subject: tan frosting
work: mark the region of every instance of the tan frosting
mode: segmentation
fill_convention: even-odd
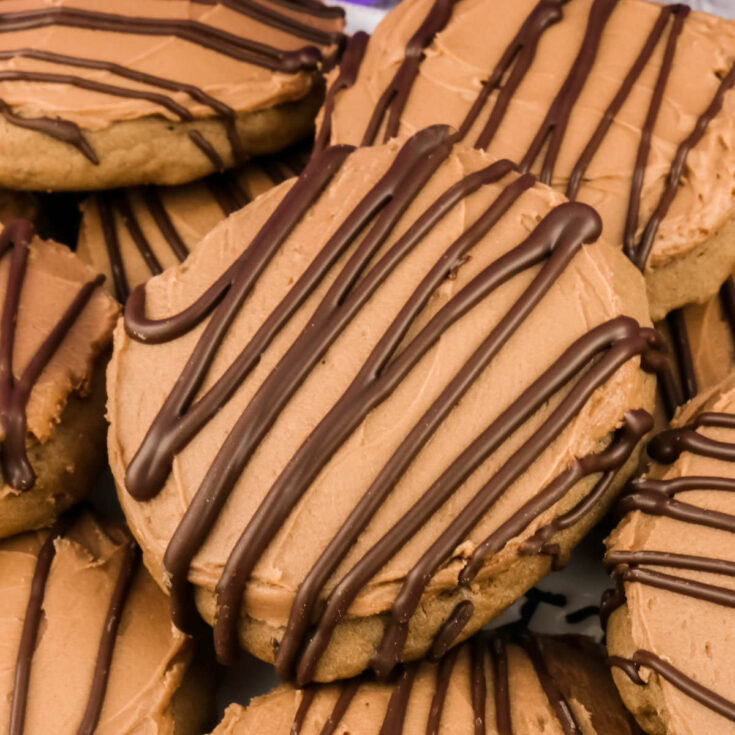
[[[101,288],[96,290],[80,315],[34,385],[27,407],[27,426],[29,434],[38,441],[44,442],[53,435],[54,423],[58,420],[70,394],[74,392],[84,393],[92,373],[94,360],[108,344],[118,313],[118,306]],[[28,362],[56,324],[61,315],[75,297],[83,284],[95,278],[96,272],[79,260],[68,248],[56,243],[35,238],[31,245],[19,306],[13,357],[14,375],[18,378]],[[0,261],[0,304],[5,299],[11,256],[7,253]]]
[[[117,526],[102,525],[86,514],[63,539],[58,540],[44,595],[42,623],[32,661],[24,735],[75,735],[88,701],[99,644],[110,600],[123,558],[127,535]],[[185,637],[171,626],[166,598],[142,565],[136,574],[118,630],[107,688],[96,735],[173,735],[174,727],[170,709],[172,697],[180,685],[191,654]],[[0,547],[0,728],[7,732],[16,659],[37,556],[49,531],[39,531],[4,540]]]
[[[400,132],[407,133],[438,122],[459,126],[473,103],[481,86],[538,0],[461,0],[453,5],[451,20],[428,47],[401,119]],[[703,13],[693,13],[686,19],[652,138],[642,195],[640,215],[641,230],[657,203],[678,144],[689,135],[699,115],[708,107],[721,80],[715,75],[728,72],[735,58],[735,24]],[[735,209],[732,192],[735,181],[735,94],[728,93],[721,112],[709,126],[704,138],[688,156],[683,185],[659,230],[646,266],[650,270],[669,260],[690,253],[728,220]],[[570,116],[569,126],[555,167],[554,186],[564,191],[574,165],[643,46],[659,14],[660,5],[639,0],[620,0],[608,21],[594,65]],[[563,6],[563,20],[544,32],[529,71],[514,94],[507,113],[489,149],[496,156],[522,159],[569,71],[583,37],[592,0],[576,0]],[[631,179],[640,137],[666,44],[666,32],[587,170],[577,199],[593,205],[603,217],[605,238],[612,243],[621,243]],[[359,144],[378,99],[403,60],[406,44],[429,12],[434,0],[405,0],[383,20],[372,37],[355,86],[337,95],[331,142]],[[473,143],[487,120],[494,95],[466,138]],[[541,155],[533,171],[540,170]]]
[[[156,192],[177,233],[189,250],[226,216],[213,191],[213,187],[231,187],[234,183],[252,201],[275,184],[267,170],[255,160],[235,171],[180,186],[158,187]],[[81,203],[82,222],[76,251],[80,258],[106,276],[105,286],[112,294],[115,290],[109,254],[101,224],[98,196],[92,196]],[[167,268],[180,262],[151,214],[141,190],[130,189],[119,192],[127,199],[134,217],[153,253],[163,269]],[[130,290],[149,279],[152,274],[120,214],[115,213],[115,224],[121,258]],[[291,169],[288,162],[273,160],[272,165],[282,173],[282,178],[289,178],[297,173]]]
[[[527,285],[536,269],[530,269],[504,285],[448,330],[388,400],[372,411],[327,464],[258,563],[245,600],[248,614],[278,626],[285,622],[296,587],[401,440]],[[641,276],[616,248],[600,243],[583,248],[540,304],[435,433],[384,504],[336,574],[343,575],[473,439],[574,340],[594,326],[624,312],[645,323],[648,317]],[[209,539],[194,559],[189,579],[212,591],[231,548],[279,472],[354,376],[379,337],[431,265],[498,194],[502,186],[491,183],[454,208],[418,245],[350,324],[283,411],[237,483]],[[356,151],[266,268],[219,348],[202,390],[206,390],[231,362],[349,212],[389,166],[400,145],[395,140],[386,146]],[[625,364],[593,397],[573,422],[479,524],[432,583],[431,590],[455,587],[458,571],[479,542],[576,458],[595,450],[631,407],[651,408],[653,380],[640,371],[638,357]],[[123,490],[121,497],[130,526],[155,564],[159,565],[172,534],[224,438],[260,384],[309,317],[327,284],[323,284],[278,336],[233,398],[177,457],[163,491],[147,503],[137,503]],[[123,487],[124,472],[202,332],[203,325],[176,340],[160,345],[144,345],[129,338],[120,322],[115,334],[115,349],[108,373],[109,452],[117,484]],[[156,319],[179,311],[206,289],[241,252],[293,183],[286,181],[216,227],[182,264],[147,282],[147,315]],[[429,544],[550,410],[548,405],[482,465],[436,515],[363,590],[350,610],[355,615],[370,615],[391,605],[399,582]],[[486,266],[518,243],[562,197],[539,184],[523,194],[509,212],[472,251],[454,279],[445,280],[411,330],[411,334]],[[383,248],[389,248],[419,213],[454,181],[490,163],[488,154],[457,147],[410,206]],[[517,540],[489,561],[481,577],[502,570],[516,557]],[[556,506],[536,519],[523,535],[527,536],[559,512]]]
[[[538,637],[547,667],[566,698],[583,735],[627,735],[631,732],[625,714],[597,646],[583,639]],[[516,644],[507,647],[509,670],[509,687],[513,735],[563,735],[563,730],[527,654]],[[266,731],[271,735],[285,735],[290,732],[294,717],[304,695],[290,686],[282,686],[265,696],[256,699],[246,709],[234,704],[227,709],[223,720],[211,735],[246,735]],[[450,680],[444,705],[439,735],[469,735],[475,731],[471,684],[470,646],[464,645],[460,651]],[[335,731],[335,735],[378,735],[394,685],[363,682]],[[424,735],[437,681],[437,665],[424,662],[419,667],[412,687],[401,732],[405,735]],[[319,687],[299,735],[319,735],[345,683]],[[485,735],[498,735],[495,716],[494,673],[487,654],[485,669],[486,696],[485,705]]]
[[[194,85],[241,114],[304,97],[313,84],[313,76],[305,71],[294,74],[277,73],[176,37],[134,34],[56,26],[0,34],[0,51],[27,48],[111,62],[177,82]],[[89,130],[106,129],[110,123],[161,114],[172,121],[179,119],[174,113],[151,101],[120,97],[58,83],[7,80],[0,82],[0,97],[21,117],[61,117]],[[116,0],[114,6],[99,0],[3,0],[2,13],[8,13],[59,7],[108,12],[131,17],[166,19],[191,19],[242,38],[284,50],[292,50],[315,44],[253,19],[224,5],[184,0]],[[87,69],[25,58],[0,61],[0,69],[70,74],[128,89],[140,89],[166,94],[191,111],[196,118],[213,116],[211,108],[192,100],[187,93],[172,92],[123,78],[110,72]],[[341,31],[342,20],[318,18],[279,4],[264,2],[264,6],[323,30]]]
[[[625,589],[632,630],[633,650],[643,649],[654,653],[699,683],[731,701],[735,701],[735,677],[731,664],[735,651],[735,609],[636,583],[625,583]],[[629,514],[608,540],[609,551],[651,550],[715,558],[735,562],[735,545],[731,533],[665,517],[649,515],[636,511]],[[663,691],[662,716],[669,735],[692,735],[709,732],[724,735],[735,733],[735,724],[695,701],[661,678],[656,678]],[[735,478],[735,464],[686,452],[671,466],[654,464],[648,476],[665,479],[688,476],[707,476]],[[704,393],[679,410],[672,424],[678,426],[690,423],[702,410],[735,414],[735,376]],[[703,508],[735,515],[735,496],[728,492],[697,490],[677,494],[677,500]],[[728,576],[679,569],[673,570],[646,565],[647,568],[735,591],[735,580]],[[732,429],[701,427],[696,432],[711,439],[732,443],[735,435]],[[643,667],[641,677],[647,682],[652,673]]]

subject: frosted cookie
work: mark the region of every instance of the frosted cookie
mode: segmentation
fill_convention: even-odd
[[[109,455],[124,511],[157,580],[171,589],[175,621],[186,628],[195,617],[192,592],[205,619],[214,622],[219,658],[230,660],[239,643],[301,682],[347,677],[371,666],[385,674],[399,661],[447,648],[486,624],[549,571],[602,514],[635,463],[638,440],[649,429],[655,378],[646,372],[660,363],[657,336],[650,327],[642,277],[618,249],[599,241],[599,216],[480,151],[452,145],[450,130],[440,125],[375,148],[334,147],[313,157],[300,178],[282,183],[214,228],[183,263],[132,291],[119,327],[108,377]]]
[[[631,0],[471,0],[409,0],[400,4],[382,21],[369,43],[364,35],[354,38],[339,70],[332,73],[316,143],[371,144],[439,122],[453,125],[463,143],[515,161],[573,199],[591,204],[602,215],[606,240],[622,248],[645,274],[653,319],[661,319],[670,309],[713,296],[735,263],[735,93],[735,24],[703,13],[690,13],[688,7]]]
[[[213,175],[204,180],[176,187],[144,187],[95,194],[81,204],[82,218],[77,249],[77,255],[107,277],[105,283],[118,300],[124,302],[131,289],[168,267],[183,261],[191,248],[220,221],[271,187],[299,174],[308,160],[308,149],[302,146],[285,154],[256,160],[234,171]]]
[[[0,724],[9,735],[143,735],[147,733],[194,735],[201,732],[208,709],[208,688],[200,667],[194,665],[192,643],[171,625],[166,598],[141,564],[138,548],[121,527],[99,522],[87,513],[63,518],[49,530],[28,533],[0,542],[0,661]]]
[[[0,538],[51,523],[59,513],[87,495],[105,461],[104,378],[106,355],[119,307],[101,287],[102,279],[64,246],[34,238],[31,223],[16,219],[0,231],[0,525]]]
[[[522,733],[561,733],[567,735],[632,735],[638,731],[622,705],[605,665],[601,647],[582,637],[524,634],[510,639],[480,634],[436,663],[409,664],[389,685],[365,678],[299,690],[285,685],[253,701],[247,708],[231,705],[213,735],[249,735],[257,732],[272,735],[378,735],[385,732],[394,735],[518,735]]]
[[[670,429],[658,434],[647,448],[654,462],[646,475],[632,482],[631,492],[620,504],[626,515],[609,540],[606,558],[618,587],[607,595],[603,605],[614,677],[626,704],[646,731],[654,735],[679,735],[710,732],[725,735],[735,734],[735,681],[730,670],[735,650],[735,550],[732,543],[735,521],[735,377],[731,377],[680,409]]]
[[[5,0],[0,9],[0,185],[12,189],[65,190],[103,189],[120,186],[184,183],[245,161],[250,155],[273,153],[308,135],[323,94],[322,69],[333,64],[343,44],[343,11],[312,0],[117,0],[113,6],[101,0]]]

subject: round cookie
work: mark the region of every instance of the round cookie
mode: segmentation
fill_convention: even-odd
[[[388,732],[394,735],[471,735],[480,732],[490,735],[519,735],[523,733],[581,733],[588,735],[633,735],[637,732],[619,698],[607,670],[600,646],[585,638],[576,636],[545,636],[526,633],[513,637],[480,634],[436,663],[409,664],[390,684],[367,679],[316,686],[300,691],[286,684],[252,702],[247,708],[231,705],[213,735],[249,735],[256,732],[267,732],[271,735],[349,735],[377,735]]]
[[[19,192],[7,190],[0,190],[0,223],[4,222],[8,222],[14,219],[21,218],[34,221],[38,213],[38,204],[34,195],[28,192]]]
[[[302,171],[308,159],[308,148],[301,146],[285,153],[252,161],[237,170],[213,175],[201,181],[175,187],[147,187],[94,194],[81,204],[82,220],[76,252],[80,258],[106,276],[106,286],[123,303],[131,289],[168,267],[183,261],[192,247],[219,222],[263,192]]]
[[[735,552],[732,546],[735,517],[735,375],[694,399],[678,412],[670,429],[658,434],[647,447],[653,462],[647,474],[632,482],[631,493],[621,501],[621,510],[627,514],[609,539],[606,560],[618,585],[603,601],[603,617],[607,618],[607,639],[614,677],[624,700],[645,730],[652,735],[677,735],[710,732],[726,735],[735,734],[735,682],[730,669],[735,650]]]
[[[232,166],[252,155],[273,153],[308,135],[323,94],[322,68],[332,65],[343,44],[343,11],[314,0],[264,0],[118,0],[113,7],[101,0],[6,0],[0,12],[0,187],[34,190],[88,190],[153,183],[169,185],[183,183]]]
[[[457,0],[407,0],[390,12],[368,42],[364,34],[354,37],[339,69],[331,74],[317,142],[368,144],[438,123],[453,125],[464,143],[510,158],[571,198],[591,204],[601,213],[607,242],[619,244],[645,274],[652,316],[657,321],[673,308],[712,297],[735,264],[735,93],[735,25],[680,5],[663,5],[635,0]]]
[[[192,642],[171,625],[166,598],[140,562],[140,552],[123,527],[97,521],[88,513],[71,512],[50,529],[23,534],[0,542],[0,628],[2,632],[0,722],[9,735],[107,735],[155,733],[174,735],[196,735],[202,731],[209,708],[209,691],[202,666],[195,662]]]
[[[240,643],[300,682],[348,677],[371,665],[384,674],[400,660],[447,648],[491,620],[558,563],[607,507],[636,462],[637,440],[649,429],[655,379],[647,371],[659,365],[658,338],[649,326],[643,278],[617,248],[598,241],[601,221],[591,207],[565,202],[559,194],[482,152],[453,145],[449,128],[438,126],[376,148],[330,147],[312,158],[301,176],[265,193],[210,232],[185,261],[132,292],[117,331],[108,378],[109,456],[124,511],[157,580],[171,588],[175,621],[186,628],[194,618],[190,581],[205,620],[216,620],[215,639],[220,657],[227,661]]]
[[[102,278],[62,245],[34,238],[32,225],[24,220],[14,220],[0,232],[0,374],[0,501],[0,538],[50,524],[61,512],[86,496],[105,462],[104,375],[108,348],[119,311],[115,302],[101,287]]]

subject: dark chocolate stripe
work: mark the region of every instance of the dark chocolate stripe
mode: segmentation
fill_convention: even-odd
[[[116,299],[123,303],[127,300],[129,292],[129,286],[122,258],[111,195],[107,192],[98,194],[96,198],[103,238],[111,270]]]
[[[645,683],[639,674],[640,668],[647,668],[653,671],[688,696],[713,711],[730,720],[735,722],[735,702],[729,700],[695,681],[673,666],[651,652],[639,650],[629,659],[618,657],[610,657],[609,662],[611,666],[621,669],[635,684],[644,685]]]
[[[290,732],[290,735],[300,735],[303,726],[309,710],[312,704],[316,694],[316,690],[314,687],[302,690],[302,698],[294,718]]]
[[[176,257],[182,263],[188,255],[188,249],[180,235],[176,229],[167,211],[162,202],[156,187],[146,187],[139,191],[142,199],[160,232]]]
[[[103,283],[104,277],[100,276],[84,284],[27,363],[20,377],[16,379],[13,370],[13,355],[19,303],[24,282],[30,242],[33,236],[33,226],[25,220],[15,220],[5,227],[0,236],[0,258],[11,248],[11,260],[0,326],[0,418],[5,434],[0,452],[0,462],[4,481],[14,489],[23,492],[34,487],[36,476],[26,454],[27,426],[26,407],[35,383],[89,301],[96,288]]]
[[[582,731],[575,717],[569,704],[548,670],[542,651],[537,641],[533,636],[526,634],[520,637],[519,642],[526,654],[532,662],[535,672],[550,704],[565,735],[582,735]]]
[[[489,642],[491,659],[493,670],[493,675],[495,710],[495,718],[498,735],[513,735],[511,712],[509,670],[509,665],[505,641],[499,636],[493,636]]]
[[[46,585],[52,562],[56,552],[55,541],[66,533],[70,525],[71,518],[67,516],[56,523],[51,529],[38,554],[27,605],[16,663],[10,712],[9,735],[23,735],[32,661],[42,616],[42,607]]]
[[[487,688],[485,668],[485,656],[486,650],[484,641],[480,635],[470,640],[469,644],[470,652],[470,687],[473,715],[474,735],[486,735],[486,708]]]
[[[436,674],[436,681],[435,690],[431,705],[427,722],[426,735],[439,735],[445,703],[450,682],[460,649],[455,647],[445,656],[438,663]]]
[[[320,735],[333,735],[341,720],[358,690],[360,685],[360,679],[353,679],[345,684],[342,689],[333,709],[322,729]]]
[[[77,735],[93,735],[96,728],[105,698],[116,639],[122,615],[140,560],[140,552],[135,542],[131,541],[126,546],[124,557],[108,609],[98,650],[92,685],[86,709],[81,723],[77,731]]]
[[[729,327],[733,341],[735,341],[735,282],[731,276],[726,279],[721,288],[719,294],[725,319]]]
[[[403,728],[408,702],[411,692],[418,664],[412,664],[405,667],[400,673],[398,677],[397,683],[389,700],[386,714],[380,729],[379,735],[401,735]]]
[[[163,270],[160,263],[153,252],[149,243],[142,231],[140,224],[135,216],[131,207],[126,193],[122,190],[114,200],[114,205],[117,209],[123,222],[140,254],[149,270],[154,275],[160,274]]]
[[[188,133],[190,139],[195,145],[210,161],[215,171],[220,172],[224,171],[226,167],[221,157],[213,145],[204,137],[200,131],[193,130]]]

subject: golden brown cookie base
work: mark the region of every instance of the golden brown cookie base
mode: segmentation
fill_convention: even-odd
[[[460,643],[501,614],[535,584],[552,570],[552,558],[542,555],[515,555],[502,571],[474,585],[471,594],[460,588],[426,597],[411,621],[403,660],[416,660],[427,653],[442,624],[461,600],[472,599],[475,613],[455,642]],[[382,638],[386,615],[345,620],[336,627],[330,644],[316,667],[314,681],[327,682],[354,676],[366,670]],[[618,474],[614,482],[592,512],[572,527],[551,537],[549,544],[559,544],[561,561],[565,562],[570,551],[607,512],[639,462],[641,443]],[[257,657],[269,663],[273,663],[273,642],[283,638],[284,628],[272,626],[248,616],[241,619],[239,632],[241,645]],[[202,617],[211,625],[215,612],[215,596],[210,590],[196,588],[196,602]],[[564,510],[572,508],[589,493],[598,478],[594,475],[577,484],[567,497]],[[162,585],[163,570],[144,550],[144,561],[154,578]]]
[[[666,735],[667,729],[662,713],[664,710],[663,695],[656,672],[652,672],[648,683],[644,686],[636,685],[621,669],[613,668],[612,673],[619,692],[627,709],[632,713],[643,730],[650,735]],[[609,655],[630,658],[635,652],[628,607],[626,603],[611,615],[607,628],[607,646]]]
[[[652,321],[659,321],[669,312],[690,303],[703,303],[717,294],[721,285],[732,272],[735,267],[735,217],[731,217],[720,230],[712,235],[694,250],[688,252],[682,257],[669,260],[654,268],[646,269],[645,276]]]
[[[28,448],[28,457],[37,476],[33,489],[21,494],[5,494],[0,500],[0,538],[50,525],[62,512],[84,499],[104,466],[106,424],[104,416],[105,404],[105,372],[108,355],[106,353],[97,359],[92,378],[89,395],[71,394],[51,439],[43,444],[35,443]]]
[[[99,160],[99,165],[95,165],[71,145],[44,134],[15,126],[0,117],[0,187],[23,190],[50,190],[65,191],[102,189],[147,184],[170,185],[186,183],[214,172],[215,168],[212,162],[189,137],[189,131],[198,131],[211,145],[228,168],[235,164],[224,126],[220,120],[207,119],[190,122],[173,122],[160,118],[147,118],[117,123],[103,131],[83,131]],[[313,128],[314,118],[323,98],[323,86],[319,81],[303,99],[238,116],[237,127],[243,150],[247,155],[261,155],[278,152],[308,135]]]

